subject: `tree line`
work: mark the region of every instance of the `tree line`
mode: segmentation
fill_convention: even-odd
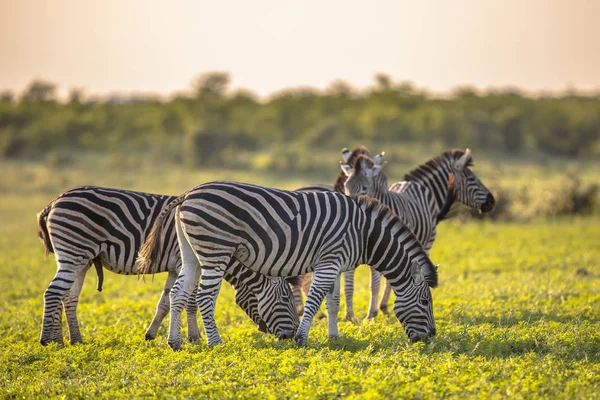
[[[125,152],[136,149],[155,151],[174,160],[182,158],[192,165],[207,165],[229,162],[234,151],[276,151],[285,147],[305,151],[315,148],[329,147],[337,149],[354,143],[437,144],[441,147],[467,146],[492,152],[516,155],[537,152],[551,156],[597,158],[600,154],[600,94],[588,95],[567,92],[557,96],[530,96],[515,90],[490,90],[482,94],[470,88],[458,88],[446,97],[436,96],[405,82],[393,82],[387,75],[377,74],[372,88],[358,90],[341,81],[335,82],[326,90],[287,89],[262,100],[249,91],[230,89],[230,76],[226,73],[210,73],[201,76],[194,82],[190,91],[164,99],[147,97],[108,98],[98,99],[74,88],[66,100],[58,101],[56,84],[36,79],[18,96],[8,91],[0,93],[0,158],[29,158],[60,150],[79,151]]]

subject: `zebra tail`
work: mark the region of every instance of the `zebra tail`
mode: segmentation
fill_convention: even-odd
[[[97,256],[93,261],[97,274],[98,278],[97,285],[97,290],[98,292],[102,292],[103,280],[104,279],[103,272],[103,266],[101,261]]]
[[[47,255],[54,252],[53,246],[50,238],[46,223],[46,218],[49,213],[51,209],[52,204],[50,204],[39,213],[37,215],[38,226],[38,230],[37,234],[44,246],[45,252],[45,256],[49,256]]]
[[[301,281],[299,276],[292,276],[290,277],[286,277],[285,279],[288,284],[293,287],[299,286],[301,285]]]
[[[187,194],[187,192],[182,195],[165,206],[155,221],[153,226],[144,243],[140,248],[137,260],[139,264],[138,263],[137,274],[151,274],[156,272],[160,255],[162,251],[163,232],[166,219],[173,209],[180,205],[184,200]]]

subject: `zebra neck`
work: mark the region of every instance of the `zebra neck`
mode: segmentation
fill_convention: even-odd
[[[436,169],[420,169],[419,174],[410,174],[405,176],[405,181],[417,183],[424,186],[428,189],[435,203],[436,207],[434,211],[436,221],[439,222],[448,212],[454,201],[454,194],[449,192],[448,183],[448,174],[452,171],[446,164],[438,164]]]
[[[419,243],[407,227],[396,217],[391,218],[379,216],[371,220],[371,224],[366,242],[366,252],[365,263],[388,278],[395,278],[404,273],[402,266],[407,253],[417,247],[420,247]]]
[[[368,196],[375,198],[384,204],[390,207],[389,197],[388,182],[387,178],[383,172],[381,172],[374,178],[374,182],[373,189],[374,193]]]

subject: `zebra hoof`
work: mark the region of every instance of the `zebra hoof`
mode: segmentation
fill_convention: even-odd
[[[328,338],[330,340],[336,340],[340,339],[339,333],[338,335],[329,335]]]
[[[385,315],[389,315],[390,313],[388,309],[388,306],[386,305],[382,305],[384,306],[380,306],[380,311]]]
[[[200,335],[191,335],[189,336],[188,337],[188,341],[191,343],[198,342],[200,339]]]
[[[306,347],[307,345],[307,337],[302,335],[296,335],[296,336],[294,339],[298,347]]]
[[[78,338],[70,340],[70,344],[72,345],[83,344],[83,342],[82,338]]]
[[[211,348],[216,346],[222,343],[222,341],[223,340],[219,339],[214,341],[209,341],[208,344],[209,348],[210,346]]]
[[[376,311],[374,312],[369,312],[369,313],[365,319],[365,320],[369,321],[375,319],[377,316],[378,312]]]
[[[346,320],[351,323],[358,326],[360,324],[357,318],[353,315],[346,315]]]
[[[173,351],[180,351],[182,347],[182,345],[181,340],[177,341],[172,341],[174,342],[168,341],[168,343],[169,345]]]
[[[154,340],[156,337],[155,335],[147,332],[145,334],[145,340],[150,341]]]
[[[40,339],[40,343],[42,346],[46,346],[52,343],[56,343],[60,346],[64,346],[64,341],[55,339]]]

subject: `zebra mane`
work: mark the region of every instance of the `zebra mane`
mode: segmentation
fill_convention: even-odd
[[[361,171],[364,168],[372,168],[375,164],[374,162],[369,156],[360,154],[356,159],[355,159],[353,164],[350,164],[357,173]]]
[[[400,219],[390,208],[376,199],[366,195],[362,195],[352,199],[362,208],[364,205],[364,209],[367,214],[374,213],[382,216],[386,219],[393,220],[397,220],[402,226],[407,227],[405,222]]]
[[[346,163],[351,166],[354,166],[355,161],[359,156],[366,155],[370,154],[367,148],[363,146],[358,146],[352,151]],[[343,171],[340,171],[334,185],[334,191],[344,194],[344,184],[347,178]]]
[[[427,161],[403,176],[405,181],[414,181],[419,179],[424,176],[430,175],[432,170],[436,170],[439,166],[444,165],[447,161],[451,161],[452,164],[457,161],[465,154],[464,150],[454,148],[446,150],[439,155]],[[469,158],[468,163],[464,166],[470,167],[474,165],[472,158]]]
[[[405,229],[413,235],[415,242],[422,248],[417,239],[405,222],[388,207],[382,203],[375,199],[365,195],[361,195],[353,200],[360,206],[365,206],[365,211],[367,214],[374,213],[381,216],[385,219],[389,220],[392,224],[397,223],[404,229]],[[428,269],[425,273],[425,279],[430,287],[435,288],[438,284],[438,275],[437,270],[434,266],[429,257],[425,257],[426,261],[425,267]]]

